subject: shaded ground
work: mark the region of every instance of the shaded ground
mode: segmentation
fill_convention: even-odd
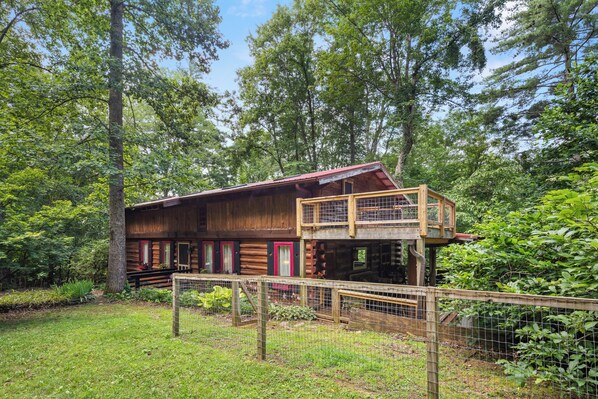
[[[268,397],[339,398],[385,397],[414,398],[425,397],[425,344],[388,335],[369,332],[348,332],[331,325],[316,322],[298,323],[268,323],[268,360],[262,363],[255,360],[255,326],[232,328],[224,317],[204,317],[184,310],[181,314],[181,339],[170,337],[171,319],[170,308],[131,303],[98,303],[66,308],[37,311],[0,319],[0,396],[13,398],[36,397],[175,398],[264,398]],[[446,398],[510,398],[547,397],[547,392],[522,390],[503,377],[501,369],[490,363],[472,360],[448,348],[441,358],[441,397]]]

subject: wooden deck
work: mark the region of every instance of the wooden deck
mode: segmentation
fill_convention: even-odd
[[[455,222],[455,203],[445,197],[431,190],[425,184],[416,188],[412,188],[306,199],[297,199],[297,235],[305,240],[380,239],[416,239],[425,238],[431,240],[445,241],[454,238],[456,233]]]

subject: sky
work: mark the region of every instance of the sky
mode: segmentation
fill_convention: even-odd
[[[237,70],[252,63],[246,39],[250,33],[255,33],[258,26],[266,22],[275,10],[278,4],[291,4],[293,0],[215,0],[216,5],[220,8],[220,14],[222,18],[220,29],[225,39],[230,42],[230,46],[226,49],[219,51],[219,60],[213,63],[211,72],[205,77],[205,82],[215,90],[220,93],[237,90],[236,77]],[[487,51],[488,60],[486,69],[479,74],[479,79],[488,75],[492,69],[504,65],[512,60],[512,55],[494,55]],[[487,42],[485,49],[489,50],[492,44]],[[506,4],[513,4],[511,0]]]
[[[216,0],[216,4],[220,9],[220,14],[222,18],[220,29],[225,39],[231,43],[227,49],[220,50],[219,55],[220,59],[212,64],[212,70],[204,81],[218,92],[237,90],[237,86],[235,82],[237,70],[252,63],[246,38],[251,33],[255,33],[257,27],[267,21],[275,10],[278,4],[291,4],[292,0]]]

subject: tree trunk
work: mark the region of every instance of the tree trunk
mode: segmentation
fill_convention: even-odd
[[[350,130],[349,128],[350,134],[350,165],[354,165],[356,161],[356,148],[355,125],[355,110],[351,107],[350,114]]]
[[[413,146],[413,139],[412,126],[405,126],[403,134],[403,143],[400,150],[397,163],[396,169],[395,171],[397,184],[402,188],[404,187],[404,169],[406,161],[410,153]]]
[[[110,52],[109,95],[109,163],[110,167],[109,178],[109,207],[110,213],[109,228],[110,232],[108,272],[106,288],[107,292],[121,292],[124,288],[126,277],[126,241],[123,164],[123,110],[122,87],[123,41],[123,0],[111,0]]]

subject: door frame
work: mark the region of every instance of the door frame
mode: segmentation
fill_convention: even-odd
[[[177,269],[180,270],[190,270],[191,268],[191,243],[188,241],[177,241]],[[187,245],[188,249],[187,251],[188,257],[188,264],[182,265],[181,266],[180,257],[180,252],[181,254],[180,247],[182,245]]]

